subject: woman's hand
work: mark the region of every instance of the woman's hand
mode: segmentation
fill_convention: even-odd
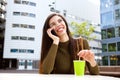
[[[94,53],[90,50],[82,50],[77,54],[80,58],[81,57],[86,61],[90,63],[92,67],[96,66],[96,63]]]
[[[53,43],[58,45],[59,41],[59,37],[52,34],[51,31],[55,28],[51,27],[53,28],[49,28],[47,31],[48,36],[52,39],[53,39]]]

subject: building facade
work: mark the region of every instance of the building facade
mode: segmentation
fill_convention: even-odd
[[[14,64],[15,65],[17,69],[34,69],[38,68],[39,61],[38,63],[38,61],[40,57],[40,38],[41,32],[40,34],[41,27],[39,20],[39,11],[37,11],[39,8],[39,1],[37,0],[7,0],[6,11],[7,11],[6,16],[6,25],[5,32],[4,47],[3,58],[5,59],[9,59],[8,64],[9,62],[9,66],[7,67],[12,68]]]
[[[6,9],[5,8],[6,4],[7,4],[5,0],[0,0],[0,69],[3,68],[4,68],[5,64],[4,65],[3,53],[4,39],[4,35],[5,25],[5,20],[6,22],[5,18],[6,14]]]
[[[101,21],[101,25],[102,41],[102,55],[103,65],[115,66],[120,65],[120,0],[100,0],[101,5],[100,6]]]

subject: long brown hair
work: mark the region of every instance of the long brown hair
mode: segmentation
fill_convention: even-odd
[[[67,33],[70,41],[69,46],[70,44],[70,53],[73,54],[75,50],[74,51],[75,47],[75,42],[71,35],[70,31],[68,27],[67,21],[65,19],[62,15],[55,13],[51,13],[53,14],[50,14],[47,18],[43,27],[43,31],[42,40],[41,53],[41,58],[40,62],[41,65],[42,63],[48,52],[53,42],[53,40],[48,36],[47,32],[46,32],[48,28],[50,28],[49,24],[49,20],[54,16],[58,16],[62,18],[66,25],[67,29]],[[40,64],[40,73],[41,73],[42,65],[41,66]]]

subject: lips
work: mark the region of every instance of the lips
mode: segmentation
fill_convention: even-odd
[[[64,26],[57,26],[56,29],[57,32],[62,32],[64,30]]]

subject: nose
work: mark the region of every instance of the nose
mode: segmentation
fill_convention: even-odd
[[[56,22],[56,27],[60,25],[60,23],[58,22]]]

